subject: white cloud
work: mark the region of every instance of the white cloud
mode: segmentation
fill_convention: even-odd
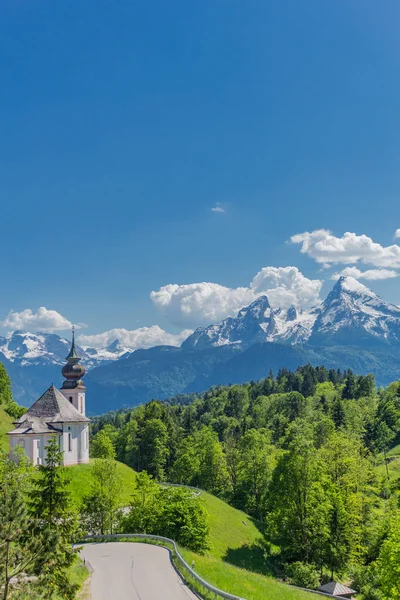
[[[36,331],[55,331],[71,329],[73,323],[55,310],[48,309],[45,307],[40,307],[35,313],[30,309],[26,309],[20,312],[18,312],[11,310],[5,319],[0,324],[3,327],[11,331],[14,330],[24,329]],[[86,326],[83,324],[77,324],[76,328],[80,328]]]
[[[227,211],[219,204],[221,203],[217,202],[215,207],[213,207],[212,206],[211,211],[218,213],[224,213]]]
[[[322,285],[322,281],[309,279],[300,272],[297,267],[290,266],[286,267],[264,267],[253,279],[251,283],[251,288],[257,295],[266,293],[272,305],[287,308],[292,304],[299,308],[310,308],[318,303]]]
[[[166,345],[179,346],[192,332],[192,330],[184,330],[177,334],[172,334],[167,332],[156,325],[149,327],[143,327],[133,330],[129,330],[121,328],[116,328],[99,334],[89,335],[80,335],[77,341],[82,346],[97,348],[107,346],[115,340],[118,339],[122,345],[127,347],[133,350],[141,348],[149,348],[158,345]]]
[[[161,310],[172,323],[191,326],[208,325],[229,316],[234,316],[244,306],[248,305],[260,296],[266,294],[272,305],[286,307],[292,304],[300,308],[306,308],[316,304],[319,300],[319,295],[322,284],[321,280],[311,280],[307,278],[295,267],[265,267],[256,275],[247,287],[231,288],[214,283],[204,282],[183,285],[171,284],[162,287],[157,291],[152,291],[150,296],[155,306]]]
[[[394,239],[400,238],[400,229],[396,229],[394,236]]]
[[[360,270],[356,267],[347,267],[340,272],[334,273],[331,277],[332,280],[337,280],[341,276],[350,276],[356,279],[375,280],[380,280],[398,277],[400,275],[396,271],[389,269],[374,269],[363,271]]]
[[[292,236],[290,241],[301,245],[301,252],[313,258],[318,263],[327,268],[333,264],[348,264],[360,262],[366,264],[370,264],[377,267],[388,267],[395,268],[400,267],[400,246],[395,244],[385,247],[373,241],[370,237],[349,232],[344,233],[343,237],[338,237],[334,235],[328,230],[321,229]]]

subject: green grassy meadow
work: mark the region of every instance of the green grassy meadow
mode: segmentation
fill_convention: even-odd
[[[210,530],[212,546],[211,552],[213,557],[220,559],[225,559],[230,550],[238,550],[243,547],[250,547],[261,542],[263,538],[261,523],[257,526],[257,522],[243,512],[232,507],[222,500],[206,492],[202,492],[200,496],[200,501],[203,502],[210,516]]]
[[[92,458],[89,464],[76,465],[67,467],[67,472],[71,481],[71,493],[76,504],[81,504],[83,497],[90,493],[93,480],[92,475],[92,470],[96,460]],[[121,478],[122,488],[121,506],[126,506],[130,504],[131,496],[135,487],[136,475],[132,469],[123,463],[117,462],[117,471]]]
[[[315,594],[300,591],[290,587],[272,578],[234,566],[211,556],[200,556],[187,550],[182,549],[182,554],[186,561],[191,565],[194,560],[194,570],[207,581],[220,589],[248,600],[310,600],[316,597]]]

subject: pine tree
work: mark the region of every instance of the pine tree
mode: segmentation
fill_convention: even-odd
[[[346,417],[344,409],[343,404],[340,398],[337,398],[334,402],[332,408],[332,418],[335,424],[336,428],[338,428],[342,427],[345,423],[345,417]]]
[[[34,488],[31,493],[30,507],[32,515],[37,519],[40,529],[46,529],[52,534],[57,536],[57,543],[52,546],[52,562],[45,567],[46,579],[50,589],[54,589],[67,598],[74,598],[78,586],[69,581],[68,570],[76,559],[76,554],[72,546],[78,526],[77,518],[69,490],[69,482],[66,477],[66,470],[62,465],[63,455],[59,448],[58,438],[54,435],[46,447],[46,462],[38,467],[39,475],[34,484]]]
[[[7,600],[11,593],[11,580],[16,579],[23,573],[34,574],[40,574],[51,553],[51,549],[56,539],[54,535],[46,529],[40,528],[38,522],[29,514],[27,504],[27,497],[29,482],[29,473],[24,464],[18,458],[13,462],[3,458],[0,467],[0,591],[2,600]]]
[[[353,399],[357,397],[357,382],[355,377],[353,373],[349,370],[346,380],[345,386],[343,390],[342,397],[345,399]]]

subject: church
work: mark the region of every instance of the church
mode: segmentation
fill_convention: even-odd
[[[90,419],[85,416],[85,394],[86,388],[82,380],[85,373],[85,368],[79,364],[80,357],[75,348],[74,328],[73,327],[71,349],[66,359],[67,363],[62,369],[62,374],[65,379],[60,391],[52,384],[44,393],[28,410],[24,415],[14,422],[15,428],[8,433],[10,442],[10,455],[18,445],[22,448],[33,465],[44,465],[46,461],[46,446],[53,435],[58,436],[60,449],[63,453],[63,465],[70,465],[80,464],[89,462],[89,425]]]

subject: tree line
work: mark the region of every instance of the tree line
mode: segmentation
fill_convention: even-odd
[[[393,383],[386,388],[377,390],[372,375],[358,376],[350,371],[331,370],[308,365],[291,372],[283,368],[275,378],[272,373],[264,380],[241,385],[216,387],[188,402],[181,397],[165,402],[153,401],[132,410],[114,412],[97,418],[93,425],[92,455],[113,456],[140,472],[148,472],[155,480],[176,482],[200,487],[224,499],[261,522],[265,532],[265,557],[277,574],[307,586],[315,586],[326,579],[351,576],[367,600],[382,598],[399,598],[400,590],[389,588],[384,576],[397,580],[395,570],[390,574],[390,560],[382,557],[396,549],[399,553],[399,479],[389,477],[387,452],[400,438],[400,382]],[[380,459],[387,465],[383,476],[375,466]]]

